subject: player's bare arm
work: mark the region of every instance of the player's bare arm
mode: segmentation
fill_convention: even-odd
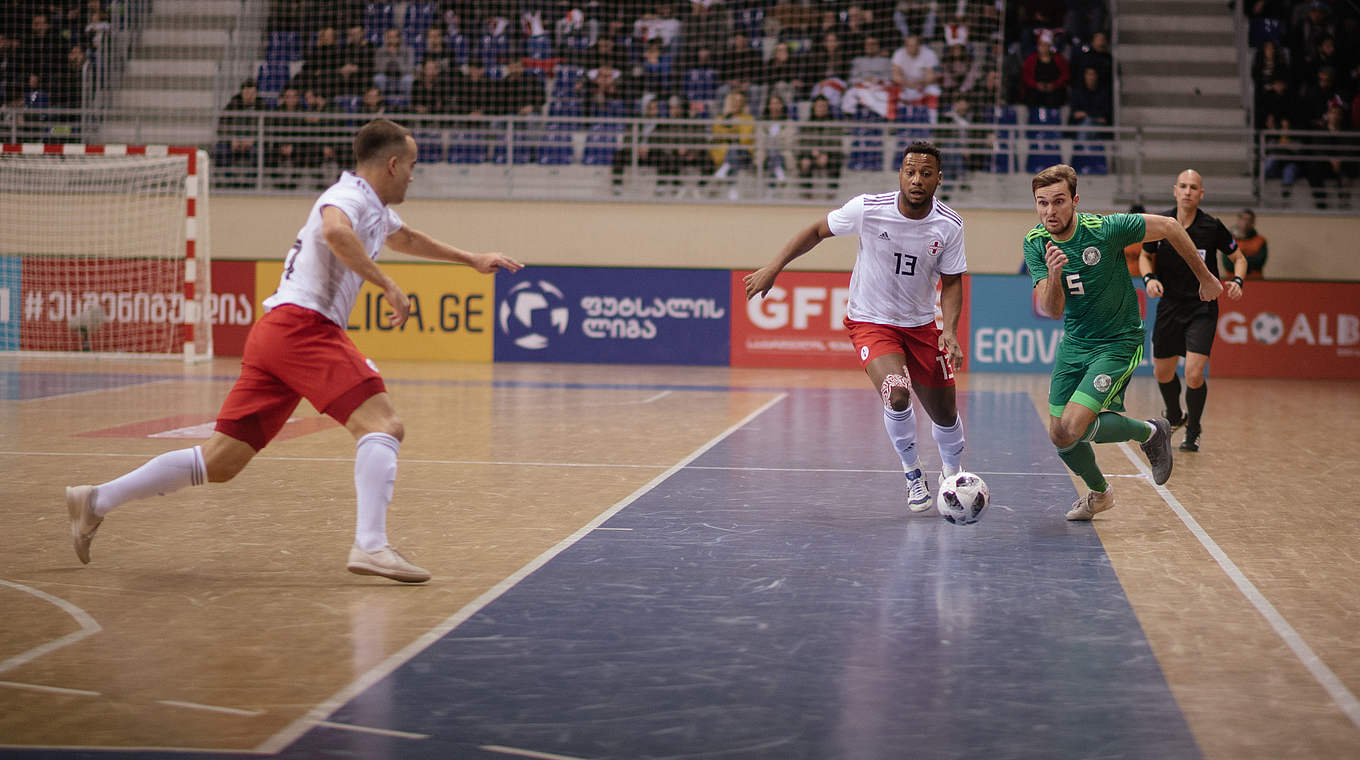
[[[1041,310],[1052,319],[1061,319],[1065,308],[1065,293],[1062,277],[1063,270],[1068,260],[1066,254],[1049,239],[1045,244],[1045,262],[1048,268],[1048,274],[1036,284]]]
[[[518,271],[524,267],[521,263],[499,252],[479,253],[466,251],[436,240],[424,233],[404,225],[386,239],[386,244],[396,251],[419,257],[468,265],[482,273],[491,273],[502,269],[512,272]]]
[[[1239,250],[1235,250],[1227,256],[1233,264],[1234,279],[1224,282],[1225,291],[1231,300],[1241,299],[1243,291],[1240,283],[1244,280],[1248,269],[1248,263],[1245,255]]]
[[[958,323],[961,315],[963,298],[963,274],[941,274],[941,294],[940,298],[943,323],[937,347],[947,354],[955,370],[962,370],[964,357],[957,336]]]
[[[1144,242],[1154,241],[1164,239],[1171,243],[1177,252],[1192,270],[1200,284],[1199,293],[1200,299],[1204,301],[1214,300],[1223,290],[1222,283],[1209,271],[1188,234],[1177,219],[1158,215],[1143,214],[1146,230]]]
[[[743,278],[746,296],[748,300],[758,293],[764,297],[772,286],[778,274],[792,261],[810,250],[823,240],[833,236],[827,221],[823,216],[819,221],[803,229],[790,239],[773,261],[760,269],[747,275]]]
[[[322,235],[330,251],[346,266],[357,273],[367,281],[381,288],[393,311],[389,317],[389,326],[396,327],[404,324],[409,314],[410,305],[407,296],[387,274],[369,257],[348,216],[336,206],[325,206],[322,210]]]
[[[1146,291],[1148,296],[1154,298],[1158,298],[1162,296],[1164,292],[1163,284],[1157,279],[1148,279],[1149,275],[1155,274],[1155,266],[1152,259],[1152,254],[1145,250],[1141,250],[1139,254],[1139,269],[1140,275],[1144,278],[1146,285]]]

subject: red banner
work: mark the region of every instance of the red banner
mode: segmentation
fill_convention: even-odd
[[[1213,348],[1210,368],[1213,376],[1319,379],[1360,379],[1360,284],[1259,281],[1248,281],[1241,300],[1233,301],[1221,296],[1219,320]]]
[[[731,365],[750,367],[823,368],[847,369],[859,367],[844,322],[850,275],[846,272],[814,272],[786,271],[780,274],[775,285],[765,297],[746,300],[743,278],[747,272],[738,271],[732,274],[731,347]],[[965,343],[968,334],[967,299],[968,284],[965,277],[965,307],[959,326],[960,343]],[[937,289],[937,323],[940,318]]]
[[[214,354],[218,356],[242,356],[246,335],[255,320],[257,306],[255,300],[256,262],[236,260],[214,260],[211,265],[212,291],[207,307],[213,327]]]
[[[183,262],[173,260],[117,259],[86,257],[27,257],[22,260],[23,306],[20,341],[23,350],[155,353],[176,353],[183,349]]]

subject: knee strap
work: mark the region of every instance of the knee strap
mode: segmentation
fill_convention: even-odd
[[[884,379],[881,386],[881,393],[885,407],[891,408],[891,393],[894,388],[901,388],[906,390],[910,396],[910,388],[908,379],[906,376],[898,374],[889,374]]]

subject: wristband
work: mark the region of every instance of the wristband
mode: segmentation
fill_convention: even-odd
[[[1234,276],[1231,281],[1239,286],[1239,288],[1243,288],[1244,282],[1243,277]]]
[[[1143,274],[1143,279],[1146,287],[1150,282],[1159,279],[1155,273]]]

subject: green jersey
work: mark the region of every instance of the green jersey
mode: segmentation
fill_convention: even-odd
[[[1063,268],[1063,282],[1065,289],[1064,327],[1066,338],[1088,344],[1114,339],[1143,339],[1143,327],[1136,294],[1122,249],[1131,244],[1140,242],[1147,233],[1142,215],[1117,213],[1102,217],[1096,214],[1077,213],[1072,237],[1066,241],[1053,241],[1067,255],[1068,261]],[[1044,246],[1053,237],[1042,225],[1038,225],[1026,234],[1023,246],[1024,257],[1035,286],[1048,275]]]

